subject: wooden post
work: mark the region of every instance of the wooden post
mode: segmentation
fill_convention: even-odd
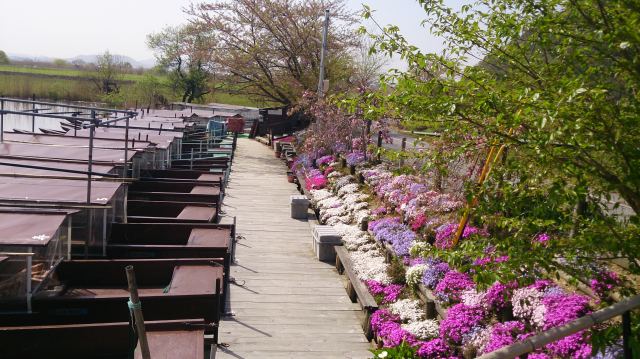
[[[425,302],[425,310],[427,319],[436,319],[437,317],[437,312],[435,304],[435,302],[429,299],[428,298]]]
[[[138,294],[138,289],[134,269],[132,265],[129,265],[125,267],[128,284],[128,288],[130,293],[130,298],[128,304],[130,312],[133,314],[134,320],[143,359],[151,359],[146,333],[141,305]]]

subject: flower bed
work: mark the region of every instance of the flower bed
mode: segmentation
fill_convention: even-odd
[[[439,254],[452,248],[454,234],[458,228],[457,215],[463,204],[462,197],[435,191],[421,177],[406,175],[395,176],[382,166],[364,168],[356,155],[350,155],[358,169],[356,176],[341,174],[333,156],[317,158],[318,169],[313,169],[309,160],[299,160],[300,173],[325,176],[323,187],[310,186],[311,201],[322,222],[333,226],[342,237],[357,277],[366,284],[370,292],[384,308],[371,317],[371,326],[382,347],[379,352],[399,347],[423,358],[472,357],[490,352],[554,327],[565,324],[590,312],[595,301],[589,297],[533,275],[526,277],[521,283],[497,281],[488,286],[478,285],[473,279],[480,269],[496,268],[510,260],[507,255],[488,246],[481,257],[468,259],[463,263],[446,263]],[[581,332],[550,344],[529,356],[533,358],[587,358],[592,357],[589,332]],[[601,276],[589,283],[594,293],[603,296],[621,282],[614,272],[603,271]],[[469,223],[462,234],[462,242],[478,240],[490,236],[488,228]],[[398,258],[404,271],[402,283],[398,283],[398,266],[389,262],[389,253]],[[532,242],[545,247],[552,240],[550,235],[541,232]],[[417,298],[436,301],[437,311],[429,313]],[[358,175],[364,177],[364,187],[355,182]],[[368,231],[361,230],[361,224],[368,222]],[[439,323],[434,312],[442,313]]]

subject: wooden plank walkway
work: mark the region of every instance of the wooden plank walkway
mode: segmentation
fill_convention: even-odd
[[[237,216],[237,233],[245,237],[238,242],[236,249],[236,264],[232,266],[231,274],[242,286],[231,284],[229,310],[236,314],[223,320],[220,325],[220,341],[230,347],[217,349],[216,358],[371,358],[370,345],[365,338],[360,325],[360,306],[349,301],[342,283],[333,265],[319,262],[315,259],[311,245],[312,238],[309,221],[290,219],[289,195],[296,194],[296,186],[287,182],[285,167],[269,148],[253,140],[239,139],[223,209],[226,223],[233,216]]]

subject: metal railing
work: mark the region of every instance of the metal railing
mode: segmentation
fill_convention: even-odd
[[[636,295],[612,305],[558,327],[556,327],[531,337],[523,341],[518,342],[487,354],[480,356],[479,359],[506,359],[515,358],[526,355],[549,344],[598,324],[603,323],[618,316],[622,316],[624,359],[633,359],[633,355],[630,342],[631,338],[631,311],[640,307],[640,295]],[[636,352],[636,356],[640,354]]]
[[[95,129],[102,126],[108,126],[121,121],[125,121],[125,126],[118,126],[125,128],[124,141],[124,163],[123,178],[126,178],[128,173],[129,127],[129,120],[137,117],[137,112],[132,111],[56,103],[40,101],[15,99],[11,98],[0,97],[0,143],[4,143],[4,114],[31,117],[32,123],[32,132],[35,132],[35,122],[37,117],[64,120],[77,124],[80,120],[80,127],[84,129],[89,129],[89,138],[87,171],[83,174],[87,174],[87,194],[86,198],[87,204],[91,204],[91,184],[93,172],[93,156]],[[20,111],[4,109],[6,104],[23,104],[32,105],[31,109]],[[70,172],[67,170],[61,170],[54,167],[46,168],[48,170],[62,172]],[[24,165],[8,163],[4,162],[5,166],[25,167]],[[57,110],[53,108],[64,109],[63,111]]]

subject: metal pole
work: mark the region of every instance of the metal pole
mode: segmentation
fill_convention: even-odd
[[[35,94],[33,94],[32,97],[32,101],[34,101],[34,103],[32,105],[32,109],[34,113],[34,115],[32,115],[32,132],[35,132],[35,111],[36,107],[35,100]]]
[[[138,289],[134,269],[132,265],[129,265],[125,267],[128,284],[128,288],[130,293],[130,298],[128,304],[129,309],[133,316],[143,359],[150,359],[151,357],[145,329],[144,320],[138,293]]]
[[[329,21],[329,11],[327,8],[325,11],[324,29],[323,27],[322,45],[320,63],[320,67],[318,87],[317,93],[319,98],[323,97],[324,87],[324,81],[325,71],[324,67],[325,59],[325,55],[327,51],[327,41]]]
[[[92,124],[89,128],[90,133],[89,136],[89,147],[88,160],[87,193],[87,204],[91,204],[91,188],[92,174],[93,146],[95,130],[95,124],[92,120]],[[96,116],[95,111],[92,111],[91,116],[94,121]]]
[[[123,178],[127,178],[128,174],[128,146],[129,136],[128,138],[129,132],[129,118],[126,119],[125,132],[125,138],[124,159],[124,165]]]
[[[32,288],[32,256],[28,255],[26,259],[26,281],[27,309],[28,313],[32,313],[32,302],[31,304],[32,294],[31,292]],[[27,247],[27,253],[32,253],[32,247]]]
[[[106,207],[103,211],[103,218],[102,239],[102,251],[103,257],[107,257],[107,226],[108,214],[108,210]]]
[[[191,153],[190,166],[190,170],[194,169],[193,168],[194,152],[194,148],[191,148]]]
[[[67,260],[70,260],[71,258],[71,251],[72,243],[71,239],[72,235],[72,216],[70,215],[68,216],[68,220],[67,247]]]
[[[632,359],[633,355],[630,341],[631,337],[631,320],[630,311],[627,311],[622,314],[623,342],[623,355],[624,359]],[[640,354],[639,352],[635,354]]]
[[[0,100],[0,143],[3,143],[4,139],[4,99]]]

